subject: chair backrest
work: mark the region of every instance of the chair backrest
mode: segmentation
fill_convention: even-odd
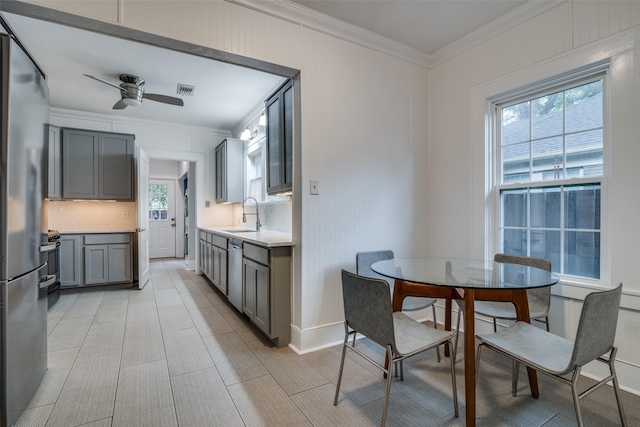
[[[395,348],[391,297],[388,283],[384,280],[366,277],[342,270],[342,282],[345,319],[349,327],[364,335],[375,342],[383,346],[391,345]]]
[[[621,297],[622,282],[616,288],[605,291],[591,293],[585,298],[579,322],[571,361],[569,366],[570,370],[575,366],[582,366],[610,351],[614,343]]]
[[[508,263],[528,266],[545,270],[551,272],[552,268],[551,262],[549,259],[514,255],[510,255],[499,253],[494,254],[494,262],[501,263]],[[547,308],[546,313],[548,313],[548,308],[550,305],[550,287],[546,287],[527,290],[530,307],[532,301],[536,300],[540,306],[546,306]]]
[[[371,265],[378,261],[394,259],[394,253],[390,250],[380,250],[378,251],[358,252],[356,255],[356,273],[359,275],[368,277],[379,278],[389,282],[390,279],[384,277],[375,272],[371,269]]]
[[[501,263],[507,263],[523,265],[541,269],[551,272],[552,270],[551,261],[545,258],[528,257],[524,256],[510,255],[500,253],[496,253],[494,257],[494,262]]]

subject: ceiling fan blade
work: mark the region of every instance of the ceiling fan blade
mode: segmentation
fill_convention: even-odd
[[[106,84],[116,88],[122,91],[124,91],[126,90],[117,85],[107,81],[90,75],[84,74],[84,76],[85,76],[98,81]]]
[[[184,104],[183,100],[179,98],[164,95],[147,93],[145,92],[143,96],[145,100],[146,99],[178,106],[183,106]]]
[[[113,107],[113,109],[118,110],[125,109],[127,106],[121,98]]]

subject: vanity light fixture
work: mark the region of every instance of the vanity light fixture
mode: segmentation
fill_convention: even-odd
[[[249,126],[247,126],[242,133],[240,137],[240,139],[246,141],[246,140],[250,140],[254,138],[258,135],[258,130],[256,129],[251,130]]]

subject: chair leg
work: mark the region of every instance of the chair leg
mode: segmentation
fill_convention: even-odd
[[[497,332],[497,320],[494,316],[493,321],[493,325],[494,333]]]
[[[620,417],[622,426],[625,427],[627,426],[626,416],[623,407],[618,383],[617,376],[614,366],[615,357],[618,349],[614,346],[609,356],[609,362],[608,362],[611,375],[613,376],[612,382],[617,403]]]
[[[381,421],[381,426],[384,427],[386,423],[386,419],[388,407],[392,375],[387,371],[387,380],[385,396],[383,405],[383,409]],[[390,364],[393,364],[393,356],[391,346],[387,346],[387,350],[386,352],[388,360],[390,360]]]
[[[513,359],[512,370],[512,394],[515,398],[517,394],[519,371],[519,369],[520,364],[518,361],[514,360]]]
[[[549,317],[545,315],[545,320],[546,328],[547,332],[551,332],[550,331]]]
[[[579,427],[583,427],[583,423],[580,406],[580,399],[577,387],[577,383],[579,378],[581,369],[580,367],[576,367],[575,371],[573,372],[573,376],[571,382],[571,388],[573,399],[574,407],[576,415],[576,420]]]
[[[448,341],[444,344],[449,346],[449,351],[451,355],[450,358],[451,375],[452,379],[452,385],[453,399],[454,405],[455,417],[459,417],[459,412],[457,394],[456,376],[455,371],[455,352],[452,348],[453,346],[451,341]]]
[[[478,345],[476,359],[475,380],[476,386],[477,388],[478,377],[480,360],[481,356],[481,352],[482,348],[484,345],[485,344],[481,343]]]
[[[338,402],[339,393],[343,371],[346,353],[348,338],[349,338],[348,331],[348,329],[344,339],[343,348],[341,359],[341,362],[339,370],[339,375],[337,380],[335,397],[334,398],[334,406],[336,406]]]
[[[459,309],[458,308],[457,322],[456,329],[456,333],[454,345],[454,349],[453,353],[454,357],[457,355],[458,347],[458,342],[460,325],[460,321],[462,313],[463,312]]]
[[[436,309],[435,304],[434,303],[432,306],[432,307],[434,323],[434,328],[437,329]],[[437,357],[437,361],[440,362],[441,360],[440,350],[439,346],[436,347]]]

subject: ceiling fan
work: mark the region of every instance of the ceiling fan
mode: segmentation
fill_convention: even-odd
[[[122,73],[119,77],[122,82],[119,86],[115,84],[94,76],[84,74],[85,76],[114,87],[120,90],[122,99],[117,102],[112,108],[118,110],[123,109],[129,106],[139,106],[143,99],[147,99],[172,105],[180,106],[184,105],[183,100],[179,98],[158,94],[146,93],[144,88],[145,80],[137,76]]]

